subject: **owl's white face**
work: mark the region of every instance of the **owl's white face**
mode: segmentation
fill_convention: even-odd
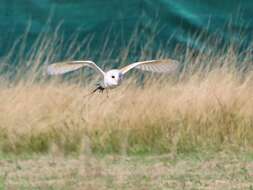
[[[109,70],[109,71],[105,73],[104,82],[105,87],[108,88],[113,88],[121,84],[122,78],[123,80],[123,75],[120,70],[114,69],[116,70]]]

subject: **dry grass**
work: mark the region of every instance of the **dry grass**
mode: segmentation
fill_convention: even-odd
[[[72,84],[53,83],[25,85],[21,83],[12,87],[2,87],[0,91],[0,122],[1,133],[0,151],[17,153],[28,152],[43,152],[58,151],[66,153],[73,152],[96,152],[137,153],[154,152],[159,153],[195,151],[209,149],[219,150],[224,148],[234,149],[253,148],[253,82],[249,73],[245,80],[239,80],[235,72],[220,69],[209,73],[204,78],[196,75],[184,80],[174,82],[166,80],[151,79],[147,80],[142,88],[137,87],[131,79],[123,86],[110,92],[108,97],[104,94],[99,94],[89,97],[85,97],[90,88]]]

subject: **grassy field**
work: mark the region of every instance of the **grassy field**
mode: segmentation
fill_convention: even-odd
[[[54,38],[49,40],[41,36],[36,43],[32,46],[29,54],[24,54],[25,47],[21,46],[18,57],[14,57],[15,48],[1,60],[0,103],[0,189],[253,189],[253,167],[252,163],[253,137],[253,83],[252,58],[251,49],[240,53],[233,47],[218,52],[204,50],[195,55],[187,50],[180,60],[180,70],[171,75],[165,75],[129,73],[122,86],[109,92],[109,97],[105,94],[95,94],[91,96],[86,96],[94,87],[96,80],[90,76],[89,72],[74,73],[69,76],[52,78],[43,75],[43,67],[59,59],[58,53],[61,47],[61,41]],[[72,42],[65,57],[78,59],[89,56],[82,54],[77,55],[84,42],[76,43]],[[117,62],[121,65],[126,65],[131,47],[127,46],[119,55]],[[156,59],[170,57],[166,52],[158,51]],[[144,52],[139,56],[139,60],[146,60],[152,57]],[[102,61],[104,68],[110,68],[111,64]],[[100,60],[105,60],[109,57],[101,55]],[[105,55],[109,54],[105,51],[101,51]]]
[[[96,94],[89,97],[85,97],[91,88],[73,84],[56,83],[28,85],[21,83],[12,87],[2,87],[0,91],[0,113],[1,128],[0,143],[0,151],[7,153],[13,153],[17,154],[26,152],[47,153],[58,151],[65,154],[86,152],[101,153],[135,154],[150,153],[175,153],[196,152],[208,149],[219,151],[227,150],[253,149],[253,87],[251,73],[244,79],[237,77],[236,73],[220,69],[209,73],[205,77],[193,76],[188,79],[177,81],[169,81],[165,79],[156,79],[156,77],[147,80],[141,88],[136,86],[133,79],[129,79],[123,86],[110,92],[108,97],[104,94]]]
[[[171,189],[175,190],[188,189],[200,189],[207,190],[211,189],[224,190],[226,189],[249,190],[253,189],[253,154],[237,154],[226,152],[221,152],[217,154],[176,154],[178,155],[169,154],[157,156],[121,156],[117,155],[97,156],[64,157],[58,156],[44,156],[28,157],[16,160],[12,158],[5,158],[0,161],[1,170],[0,171],[0,189],[22,189],[27,190],[42,189],[61,190],[76,189],[144,189]]]

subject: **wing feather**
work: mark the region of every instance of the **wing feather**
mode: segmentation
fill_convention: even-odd
[[[86,60],[88,61],[69,61],[61,62],[50,64],[47,68],[47,73],[50,75],[57,75],[64,74],[70,72],[75,71],[82,68],[86,66],[91,68],[98,72],[99,74],[103,76],[104,74],[103,70],[100,68],[92,61]]]
[[[165,59],[167,60],[153,60],[137,62],[131,64],[122,68],[121,71],[124,74],[133,68],[142,70],[146,71],[162,73],[171,73],[177,69],[179,65],[179,62],[175,60],[169,59]]]

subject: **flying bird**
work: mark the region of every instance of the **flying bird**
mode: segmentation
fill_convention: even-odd
[[[168,59],[164,60],[152,60],[136,62],[128,65],[120,69],[113,69],[106,72],[105,72],[97,65],[92,61],[88,60],[67,61],[50,64],[47,68],[47,73],[50,75],[59,75],[78,70],[84,67],[89,67],[95,70],[96,72],[102,76],[103,80],[99,82],[97,87],[96,89],[92,91],[92,93],[96,92],[98,90],[103,92],[103,90],[107,89],[111,89],[116,87],[120,85],[123,79],[125,74],[132,69],[136,69],[153,72],[162,73],[171,73],[175,71],[178,67],[179,63],[175,60]]]

